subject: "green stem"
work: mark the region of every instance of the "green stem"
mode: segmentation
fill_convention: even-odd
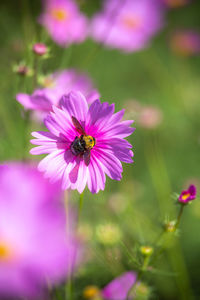
[[[84,192],[80,194],[79,202],[78,217],[77,225],[79,225],[81,213],[82,212],[83,202],[84,196]]]
[[[73,300],[73,285],[72,274],[70,274],[70,275],[67,282],[65,295],[65,299],[68,300]]]
[[[34,55],[33,67],[34,71],[33,78],[33,88],[34,90],[37,86],[38,78],[38,59],[37,55]]]
[[[143,264],[138,274],[137,280],[136,281],[129,291],[127,295],[127,296],[126,300],[128,300],[130,295],[132,294],[134,296],[133,294],[137,286],[137,284],[141,279],[141,278],[146,271],[150,262],[150,260],[151,256],[145,256],[143,262]],[[183,213],[183,210],[185,205],[181,205],[181,207],[179,213],[177,217],[177,220],[175,224],[175,231],[176,231],[180,223],[181,218]],[[156,249],[159,245],[160,241],[166,233],[165,229],[165,227],[161,233],[160,233],[155,241],[155,247]],[[154,257],[153,262],[155,262],[155,261],[160,254],[164,251],[164,247],[163,246],[161,253],[159,250]]]
[[[180,210],[178,216],[177,215],[177,220],[175,225],[175,229],[177,229],[180,223],[181,217],[183,213],[183,210],[185,205],[183,204],[181,204]]]
[[[132,296],[134,299],[136,295],[133,294],[136,292],[135,290],[139,281],[140,281],[142,276],[143,276],[144,272],[146,272],[147,269],[150,261],[150,255],[148,255],[144,257],[143,264],[138,274],[136,281],[130,289],[127,294],[126,300],[127,300],[131,299],[128,297]]]

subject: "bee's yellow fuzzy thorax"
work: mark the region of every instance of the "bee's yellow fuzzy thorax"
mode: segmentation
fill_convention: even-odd
[[[84,142],[85,140],[86,148],[88,149],[92,149],[95,145],[96,142],[94,137],[93,139],[93,137],[88,135],[84,135],[83,138]]]

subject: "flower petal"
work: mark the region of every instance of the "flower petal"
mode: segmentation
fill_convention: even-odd
[[[68,118],[71,118],[72,116],[76,117],[79,122],[83,122],[86,120],[86,116],[88,111],[88,105],[86,100],[84,96],[81,92],[77,91],[72,91],[67,95],[62,97],[60,104],[61,108],[63,109],[68,116]]]

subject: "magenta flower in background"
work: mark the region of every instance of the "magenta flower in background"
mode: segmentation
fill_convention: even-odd
[[[196,187],[194,185],[190,185],[188,189],[187,190],[183,190],[180,195],[178,199],[178,201],[185,204],[195,199],[196,197]]]
[[[170,40],[170,46],[171,48],[176,54],[184,56],[189,56],[196,55],[200,53],[200,33],[195,31],[196,30],[180,30],[173,33]]]
[[[48,182],[36,168],[20,163],[10,163],[8,164],[0,165],[0,298],[5,297],[16,299],[21,296],[26,299],[39,298],[43,293],[47,287],[47,281],[51,286],[65,279],[71,272],[75,266],[79,248],[78,240],[73,235],[73,229],[69,228],[69,221],[66,233],[66,216],[59,185],[53,185]]]
[[[136,51],[146,47],[149,43],[150,39],[163,27],[163,6],[158,0],[128,0],[124,1],[108,0],[104,2],[104,6],[102,11],[94,16],[91,26],[91,35],[95,40],[104,44],[111,48],[117,48],[127,52]]]
[[[68,70],[64,70],[59,72],[56,72],[49,76],[44,79],[43,82],[44,88],[40,88],[35,90],[32,95],[21,93],[17,94],[16,97],[17,101],[23,105],[25,109],[36,110],[38,118],[43,120],[47,113],[52,110],[52,105],[58,106],[62,96],[69,93],[69,92],[78,90],[82,92],[86,98],[87,102],[90,103],[99,98],[99,92],[95,89],[91,80],[86,74],[80,73],[73,69]]]
[[[136,282],[137,276],[138,275],[134,272],[130,271],[125,273],[124,273],[120,276],[116,278],[112,281],[105,287],[103,289],[101,292],[102,296],[104,300],[125,300],[127,299],[127,295],[130,290],[135,282]],[[132,295],[131,297],[130,295],[130,299],[133,299]]]
[[[39,22],[45,27],[53,40],[59,45],[65,47],[73,43],[80,43],[86,38],[87,34],[87,20],[85,16],[80,12],[78,6],[74,0],[43,0],[43,11],[39,18]]]
[[[104,190],[106,181],[105,174],[116,181],[122,179],[122,167],[121,162],[131,163],[133,154],[130,148],[133,146],[124,139],[132,133],[135,129],[130,127],[133,121],[121,121],[125,110],[114,113],[114,104],[102,103],[98,100],[94,101],[89,108],[85,97],[79,92],[72,92],[63,97],[59,108],[53,106],[53,112],[50,113],[45,120],[45,124],[50,132],[33,132],[32,134],[36,139],[31,140],[31,143],[38,146],[30,151],[31,154],[37,155],[46,153],[48,154],[39,164],[39,170],[45,172],[45,176],[51,178],[52,182],[62,179],[62,189],[77,189],[81,194],[87,185],[91,193],[96,193],[100,190]]]

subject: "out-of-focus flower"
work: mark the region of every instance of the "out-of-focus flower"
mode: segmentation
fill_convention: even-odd
[[[91,28],[91,34],[94,39],[106,45],[111,48],[117,48],[122,50],[126,52],[136,51],[146,47],[153,35],[154,35],[160,30],[163,25],[163,5],[160,5],[159,1],[155,0],[131,0],[123,1],[109,0],[104,3],[103,11],[95,15],[92,21]]]
[[[159,109],[155,107],[149,106],[142,108],[138,117],[138,121],[137,119],[139,125],[144,128],[151,129],[158,127],[161,123],[163,118],[162,111]]]
[[[83,294],[84,298],[86,299],[97,300],[102,299],[100,295],[100,290],[97,286],[91,285],[92,286],[88,286],[84,289]]]
[[[112,193],[109,198],[108,202],[109,208],[113,211],[117,213],[120,213],[124,211],[128,204],[128,198],[122,193]]]
[[[13,72],[14,72],[20,75],[25,76],[32,76],[33,72],[31,68],[27,66],[24,62],[20,62],[22,63],[16,64],[13,66]]]
[[[93,86],[93,84],[91,80],[86,74],[78,72],[72,69],[68,70],[64,70],[59,72],[56,72],[49,76],[41,79],[40,80],[43,87],[35,90],[32,95],[21,93],[17,94],[16,97],[17,101],[23,105],[25,109],[28,109],[36,111],[39,118],[43,120],[47,113],[52,110],[52,105],[59,106],[60,101],[62,96],[72,91],[76,91],[77,90],[83,93],[88,103],[92,103],[94,100],[98,99],[100,95],[97,90]]]
[[[167,7],[172,8],[176,8],[181,7],[191,2],[191,0],[161,0],[161,2],[163,2]]]
[[[53,106],[53,112],[50,113],[45,120],[45,124],[50,132],[33,132],[32,134],[36,139],[31,140],[31,143],[40,146],[32,149],[30,153],[36,155],[48,153],[48,154],[39,164],[39,170],[45,172],[45,176],[51,178],[52,181],[62,180],[62,189],[77,189],[79,193],[82,193],[87,184],[89,189],[92,193],[96,193],[100,190],[104,190],[106,178],[105,174],[115,180],[121,180],[123,171],[121,162],[132,163],[133,152],[129,149],[133,146],[124,139],[132,133],[135,129],[130,127],[133,121],[121,121],[125,110],[114,113],[114,104],[102,103],[98,100],[94,101],[89,108],[85,97],[79,92],[72,92],[63,97],[59,108]]]
[[[85,299],[94,300],[122,300],[145,299],[149,299],[150,293],[151,295],[151,290],[147,285],[142,282],[137,282],[137,285],[136,283],[137,275],[134,271],[130,271],[124,273],[120,276],[116,278],[107,285],[101,290],[96,286],[92,285],[85,288],[83,292],[83,295]],[[134,290],[130,292],[130,291],[133,287]],[[136,286],[133,285],[136,284]]]
[[[86,242],[91,241],[91,240],[93,236],[93,228],[90,224],[82,223],[80,227],[79,225],[78,232],[79,237],[80,235],[81,240],[85,241]]]
[[[142,127],[146,129],[153,129],[159,126],[162,122],[163,118],[163,114],[161,110],[157,107],[153,106],[143,106],[136,100],[130,100],[126,102],[125,107],[127,111],[127,113],[126,117],[133,118],[134,118],[137,123]]]
[[[109,224],[101,224],[97,226],[96,231],[96,236],[99,242],[106,245],[113,245],[117,244],[120,240],[122,235],[120,228],[115,224],[107,223]]]
[[[8,164],[0,165],[0,293],[1,299],[5,297],[16,299],[20,297],[31,299],[42,296],[47,287],[47,282],[52,285],[64,279],[74,270],[79,247],[78,242],[68,224],[66,233],[66,217],[59,185],[52,185],[38,172],[36,168],[24,164],[16,163],[10,163]]]
[[[194,185],[190,185],[188,189],[187,190],[183,190],[180,195],[178,199],[179,202],[182,203],[186,204],[187,203],[195,199],[196,197],[196,187]]]
[[[173,33],[170,39],[170,46],[171,48],[176,54],[184,56],[189,56],[196,55],[200,53],[200,34],[194,30],[180,30]]]
[[[41,43],[35,43],[32,48],[33,52],[37,55],[39,56],[43,56],[43,55],[47,54],[48,50],[47,46],[45,44]]]
[[[124,273],[120,276],[116,278],[112,281],[106,286],[105,286],[101,292],[102,296],[103,299],[108,300],[126,300],[127,298],[128,293],[136,281],[137,277],[137,274],[134,272],[131,271]],[[130,299],[133,299],[131,295],[130,294]]]
[[[87,33],[87,20],[85,16],[80,12],[78,6],[74,0],[43,0],[43,13],[39,16],[39,21],[47,30],[51,37],[55,42],[61,46],[65,47],[72,43],[79,43],[83,41],[86,37]]]

